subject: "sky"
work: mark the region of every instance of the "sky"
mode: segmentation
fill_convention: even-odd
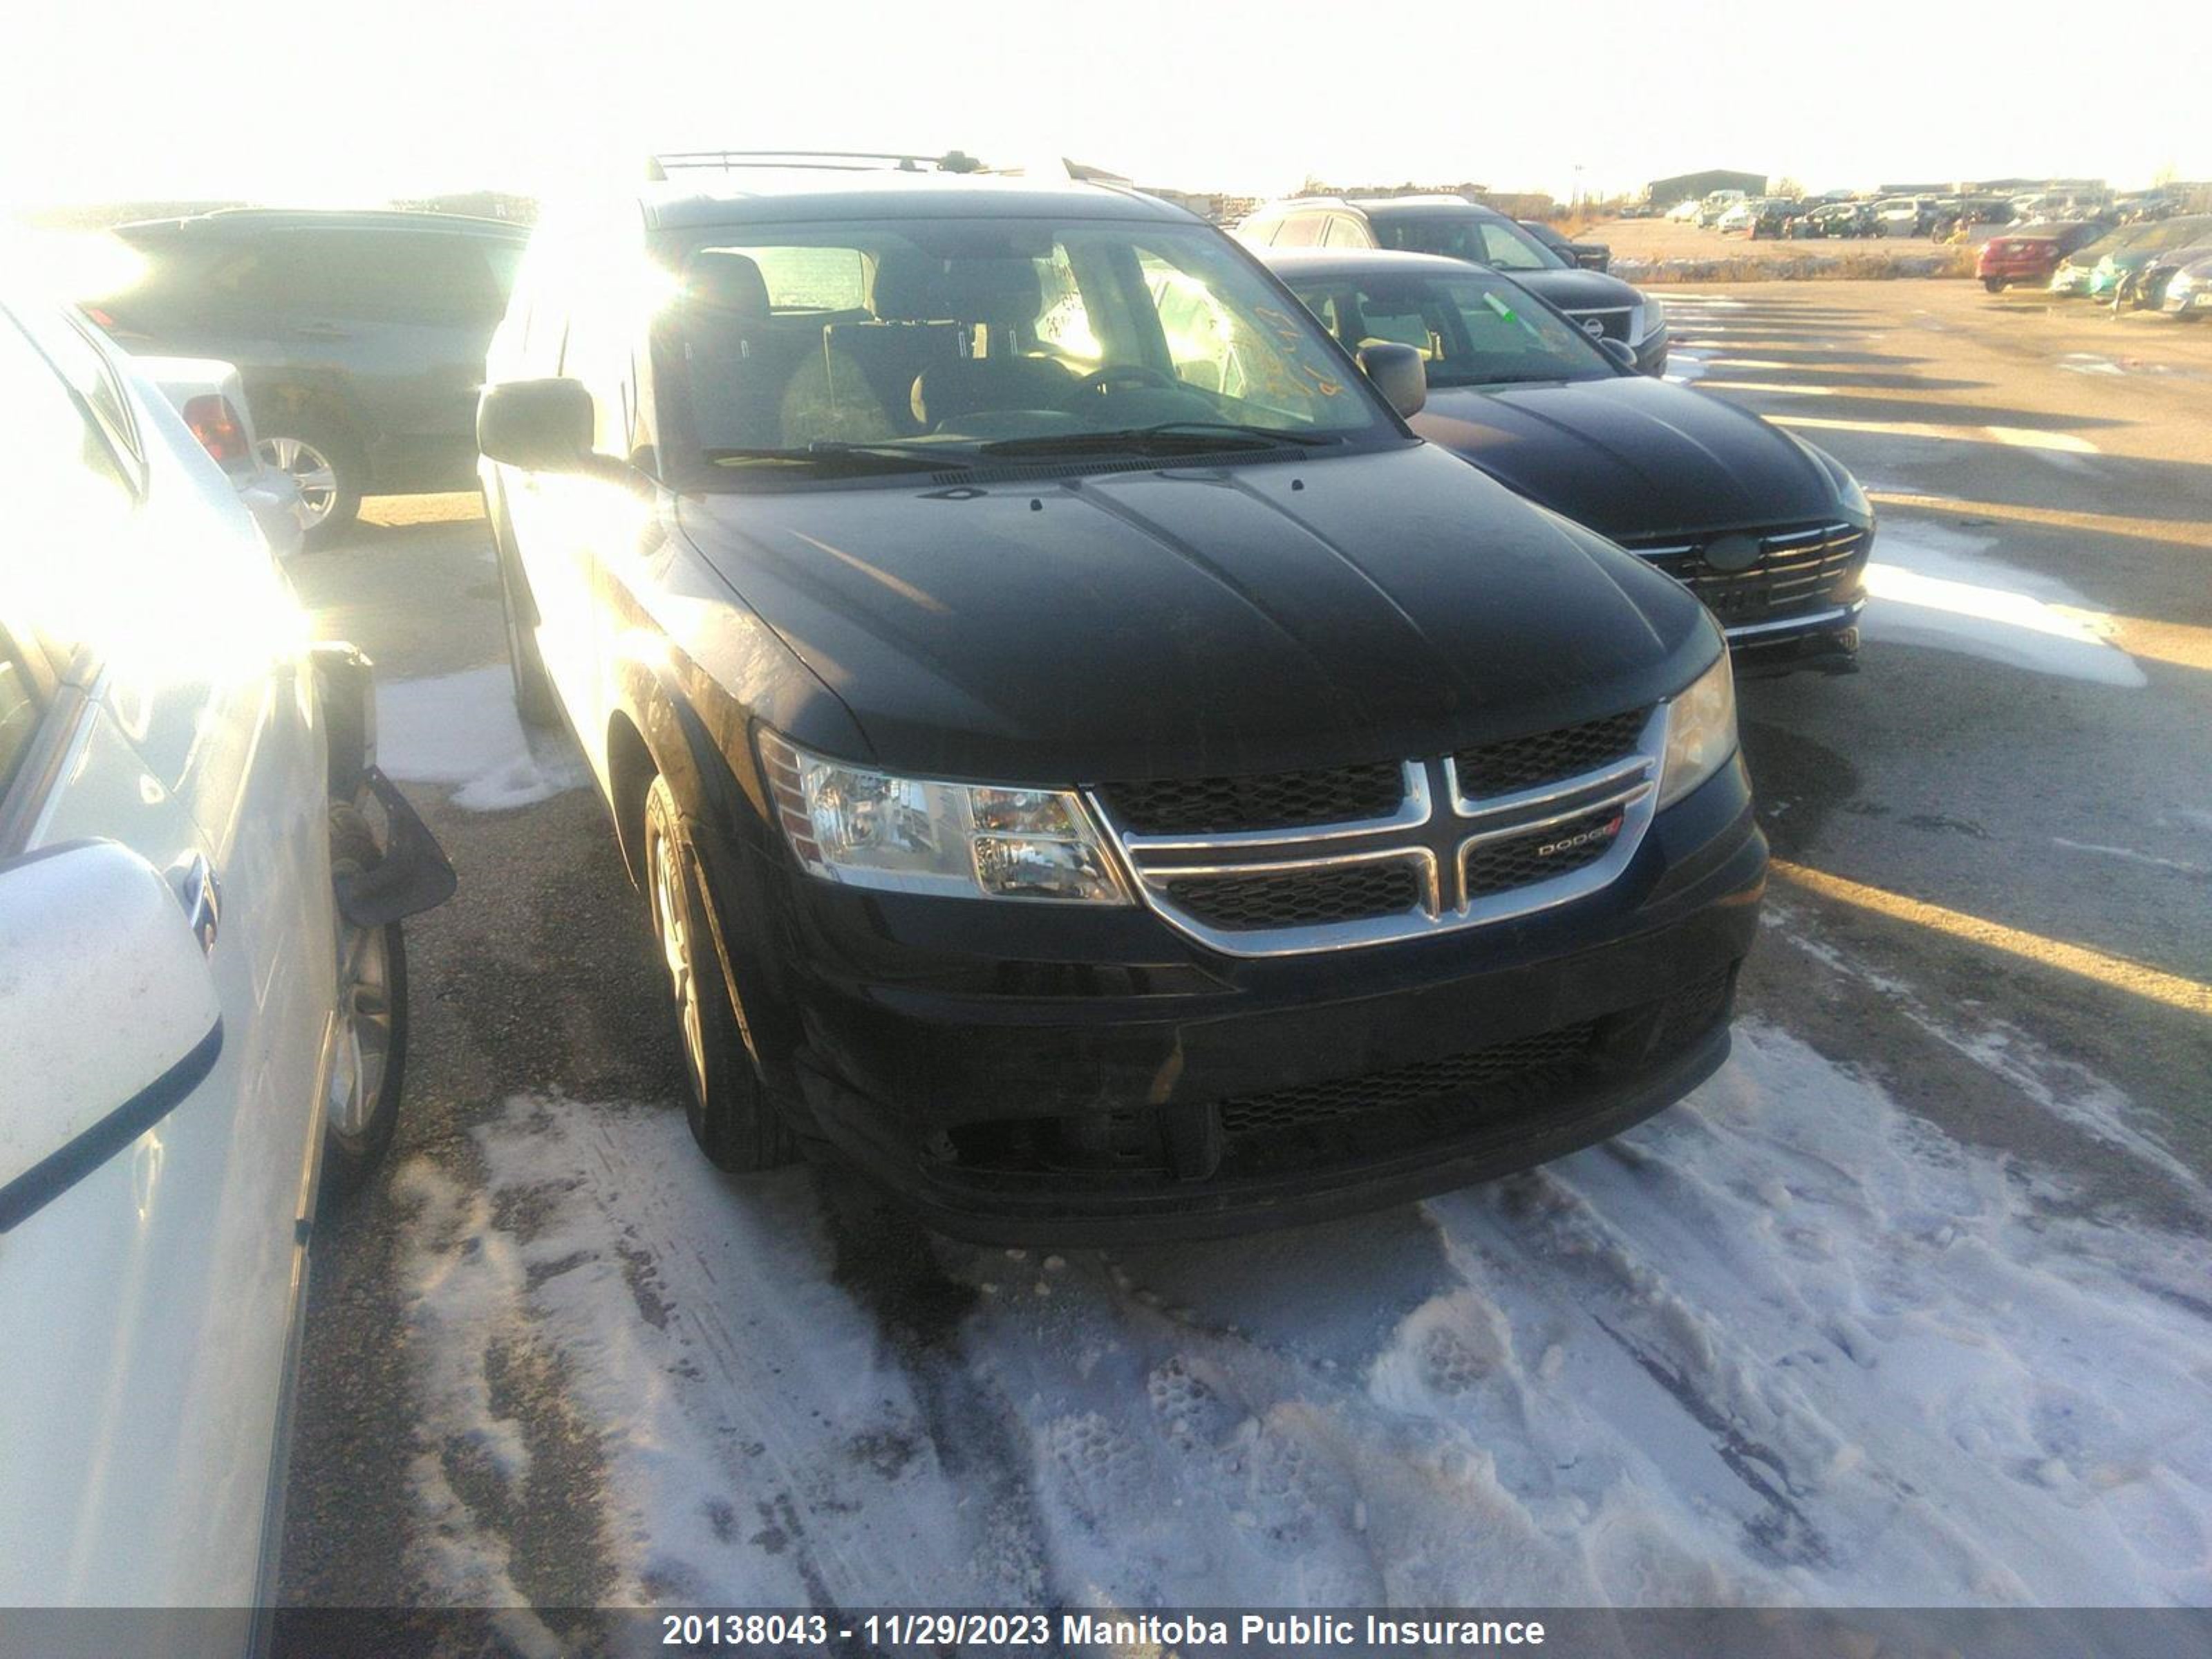
[[[1816,189],[2007,175],[2099,175],[2122,187],[2212,174],[2205,65],[2212,61],[2212,6],[2201,0],[2151,0],[2104,17],[2075,1],[1967,4],[1956,0],[1772,0],[1765,4],[1588,0],[1569,8],[1400,0],[1356,7],[1316,1],[1124,0],[1079,8],[1032,0],[803,7],[635,0],[398,0],[188,6],[175,0],[36,1],[9,21],[9,60],[0,67],[0,203],[14,205],[216,197],[311,206],[485,187],[548,195],[598,172],[630,178],[650,150],[686,148],[963,149],[997,164],[1069,156],[1160,186],[1273,195],[1315,175],[1333,183],[1461,182],[1571,196],[1636,191],[1654,177],[1714,167],[1765,173]]]

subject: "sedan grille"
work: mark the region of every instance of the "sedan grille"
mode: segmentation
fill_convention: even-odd
[[[1855,599],[1869,541],[1868,533],[1846,524],[1753,534],[1757,542],[1757,556],[1740,568],[1723,568],[1736,560],[1714,561],[1707,556],[1725,539],[1717,536],[1692,543],[1623,544],[1630,550],[1684,583],[1702,600],[1724,628],[1788,619],[1796,615],[1829,609]]]

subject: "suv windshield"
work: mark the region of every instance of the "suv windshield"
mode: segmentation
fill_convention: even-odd
[[[1348,347],[1387,341],[1411,345],[1424,356],[1431,388],[1613,378],[1620,371],[1585,336],[1534,298],[1507,280],[1475,271],[1385,271],[1298,278],[1292,284],[1303,302]]]
[[[749,483],[780,475],[963,465],[978,455],[1174,453],[1302,447],[1394,435],[1376,401],[1311,324],[1214,230],[1182,222],[981,218],[750,225],[699,235],[678,255],[681,291],[655,325],[670,457],[688,477],[710,483]]]
[[[1569,263],[1510,221],[1468,214],[1400,215],[1377,214],[1370,216],[1380,246],[1389,249],[1437,254],[1470,261],[1506,271],[1565,269]]]

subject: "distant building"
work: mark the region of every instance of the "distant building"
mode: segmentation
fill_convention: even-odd
[[[1767,175],[1723,170],[1710,170],[1654,180],[1648,187],[1648,200],[1655,206],[1667,209],[1686,199],[1700,199],[1717,191],[1735,189],[1753,196],[1765,194],[1768,182]]]

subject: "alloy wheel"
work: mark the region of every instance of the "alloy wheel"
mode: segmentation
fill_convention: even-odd
[[[307,441],[290,434],[262,438],[257,450],[264,463],[290,476],[301,493],[303,529],[313,530],[330,517],[340,496],[337,470],[330,457]]]
[[[687,1062],[703,1099],[707,1085],[705,1043],[697,977],[694,965],[689,890],[678,849],[669,835],[653,836],[651,852],[653,900],[665,962],[679,1017]]]
[[[340,1037],[329,1085],[328,1115],[337,1134],[351,1139],[367,1135],[381,1106],[393,1043],[394,1018],[388,939],[386,927],[344,926],[340,943],[337,1009]]]

